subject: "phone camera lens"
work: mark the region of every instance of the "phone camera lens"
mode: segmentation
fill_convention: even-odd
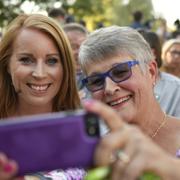
[[[85,122],[86,126],[86,131],[88,135],[92,137],[94,136],[98,137],[99,135],[99,124],[97,115],[91,113],[87,113],[89,114],[86,114],[86,119],[85,117],[86,121],[86,124]]]
[[[93,136],[94,135],[96,134],[96,130],[94,126],[90,126],[92,127],[89,127],[88,131],[89,135]]]

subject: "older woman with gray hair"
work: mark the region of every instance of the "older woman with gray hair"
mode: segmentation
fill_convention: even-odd
[[[99,164],[104,165],[110,163],[109,157],[120,149],[126,154],[125,159],[129,161],[122,163],[122,158],[116,160],[112,172],[118,174],[118,172],[122,172],[133,164],[137,165],[139,171],[139,166],[147,166],[147,162],[139,163],[134,161],[137,154],[144,149],[143,144],[140,143],[140,136],[137,134],[135,129],[131,131],[125,131],[126,128],[119,126],[119,122],[121,119],[130,125],[138,127],[145,135],[169,154],[175,157],[180,145],[180,121],[173,117],[166,115],[161,108],[154,95],[153,90],[157,76],[157,65],[154,59],[151,49],[145,40],[137,31],[127,27],[112,26],[97,30],[89,35],[88,37],[81,46],[79,54],[79,61],[86,76],[83,80],[84,84],[91,93],[93,98],[101,101],[115,110],[118,114],[119,119],[111,114],[108,115],[105,108],[103,112],[99,112],[100,107],[93,103],[91,104],[93,111],[98,113],[104,118],[108,125],[110,130],[109,135],[105,136],[99,146],[98,156],[95,157]],[[127,136],[130,140],[136,136],[139,141],[137,141],[130,146],[125,145],[128,138],[121,138]],[[136,171],[136,170],[131,167],[129,170]],[[112,135],[115,131],[116,135],[112,136]],[[111,141],[107,138],[111,136]],[[158,154],[156,154],[157,160],[158,162]],[[113,179],[118,179],[117,177]]]

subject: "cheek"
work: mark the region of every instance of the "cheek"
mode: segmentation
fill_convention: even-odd
[[[54,73],[52,74],[55,80],[58,85],[58,86],[62,86],[61,85],[63,78],[63,71],[62,67],[59,67],[57,68],[52,71],[50,71]]]
[[[95,92],[91,94],[93,99],[100,100],[102,100],[103,96],[103,91],[99,91]]]
[[[22,73],[18,71],[14,71],[11,73],[10,74],[12,82],[12,86],[13,85],[16,92],[18,92],[20,88],[20,83],[22,75]]]
[[[172,56],[169,54],[167,54],[166,57],[166,63],[169,63],[167,64],[171,63],[172,59]]]
[[[143,89],[147,88],[146,87],[144,82],[143,84],[144,81],[145,80],[139,77],[139,80],[138,78],[136,79],[130,80],[122,84],[124,85],[121,86],[121,90],[120,91],[124,90],[125,91],[129,92],[133,95],[135,99],[139,99],[140,96],[142,96]]]

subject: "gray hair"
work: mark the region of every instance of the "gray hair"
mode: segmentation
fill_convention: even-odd
[[[87,38],[82,44],[80,48],[79,55],[79,61],[84,72],[86,73],[86,67],[87,69],[89,64],[103,61],[111,57],[112,57],[116,56],[120,54],[129,56],[133,59],[135,59],[139,61],[142,70],[145,71],[145,65],[149,63],[150,61],[154,59],[151,49],[149,45],[145,40],[140,33],[133,29],[129,27],[109,26],[111,27],[107,27],[96,30],[90,34]]]
[[[62,26],[64,31],[67,33],[67,32],[76,31],[77,31],[85,35],[88,35],[88,31],[87,30],[83,25],[76,23],[70,23],[66,24]]]

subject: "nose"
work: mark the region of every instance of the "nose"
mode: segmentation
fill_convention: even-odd
[[[120,90],[120,88],[117,83],[113,81],[108,77],[106,77],[105,82],[104,94],[107,95],[113,95],[115,92]]]
[[[40,63],[37,63],[34,67],[32,74],[33,77],[38,78],[42,78],[46,77],[46,69],[42,62],[38,62]]]

